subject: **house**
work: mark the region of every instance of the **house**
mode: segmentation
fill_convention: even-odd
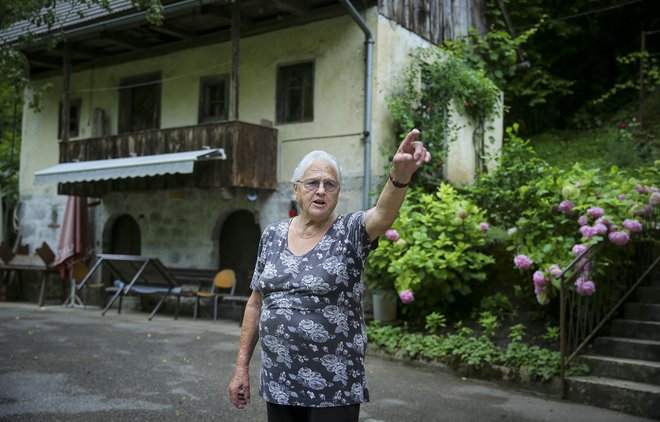
[[[170,267],[216,269],[229,267],[236,269],[240,285],[247,289],[261,230],[269,224],[287,217],[293,205],[289,179],[297,162],[310,150],[325,149],[341,160],[345,177],[338,212],[367,208],[376,200],[372,195],[384,178],[386,165],[396,141],[385,99],[393,92],[413,50],[467,34],[468,27],[484,28],[482,0],[387,0],[354,2],[347,0],[164,0],[164,23],[154,27],[126,0],[110,0],[111,12],[94,5],[78,14],[64,3],[57,3],[57,27],[64,39],[53,50],[37,42],[23,50],[30,63],[33,87],[50,86],[40,113],[26,107],[23,116],[20,180],[20,229],[23,242],[33,249],[45,241],[56,246],[67,194],[88,197],[95,253],[139,254],[158,257]],[[448,179],[465,183],[473,176],[475,154],[469,127],[449,156]],[[14,39],[27,30],[24,22],[4,30],[3,39]],[[501,118],[494,131],[501,143]],[[32,28],[37,35],[45,29]]]

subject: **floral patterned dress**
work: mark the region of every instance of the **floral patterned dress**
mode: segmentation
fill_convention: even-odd
[[[259,326],[262,362],[261,366],[259,392],[266,401],[277,404],[313,407],[327,407],[357,404],[368,401],[368,390],[364,365],[366,338],[362,305],[362,275],[366,259],[371,247],[365,226],[365,212],[361,211],[338,217],[318,244],[306,254],[297,257],[288,248],[288,233],[291,219],[269,226],[262,235],[251,288],[262,295],[262,308]]]

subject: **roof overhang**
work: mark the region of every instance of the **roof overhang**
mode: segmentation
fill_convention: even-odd
[[[195,163],[202,160],[226,160],[225,149],[219,148],[165,154],[79,162],[63,163],[35,172],[35,184],[52,183],[70,183],[157,176],[169,174],[193,174]]]

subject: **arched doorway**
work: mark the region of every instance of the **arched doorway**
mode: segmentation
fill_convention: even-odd
[[[233,269],[236,273],[237,280],[236,295],[249,295],[250,292],[249,287],[256,259],[261,233],[260,227],[255,221],[255,216],[250,212],[245,210],[241,210],[231,213],[224,222],[220,233],[219,252],[220,269],[228,268]]]
[[[111,227],[108,253],[114,254],[137,255],[141,255],[141,237],[139,225],[131,216],[126,214],[116,218]]]

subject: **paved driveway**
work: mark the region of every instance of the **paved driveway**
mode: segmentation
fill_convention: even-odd
[[[236,322],[195,320],[185,316],[176,321],[167,315],[158,314],[151,323],[143,312],[112,313],[101,317],[99,308],[71,309],[54,306],[40,309],[35,304],[1,302],[0,310],[0,421],[265,421],[265,404],[255,393],[251,404],[243,411],[235,410],[227,400],[226,386],[233,368],[240,332]],[[643,421],[643,419],[596,408],[543,398],[485,382],[465,379],[440,371],[414,367],[369,356],[367,361],[372,401],[362,406],[360,421],[416,422],[421,421]],[[256,391],[258,356],[254,358],[251,370],[253,386]]]

